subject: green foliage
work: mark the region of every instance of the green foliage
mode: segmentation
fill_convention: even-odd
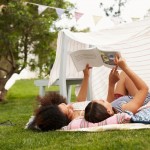
[[[58,17],[56,13],[55,9],[48,8],[45,12],[39,15],[38,12],[38,6],[28,3],[25,5],[22,0],[11,0],[13,1],[8,1],[4,3],[6,7],[5,11],[2,13],[0,13],[0,45],[1,47],[0,52],[0,56],[5,56],[11,60],[9,60],[13,67],[13,73],[18,73],[28,65],[33,70],[38,68],[39,72],[44,72],[49,73],[51,67],[54,61],[55,55],[56,44],[57,32],[50,32],[50,28],[53,26],[54,22]],[[60,0],[54,1],[56,0],[42,0],[44,1],[36,0],[32,0],[28,2],[36,3],[58,8],[65,8],[69,6],[69,2],[65,3],[64,1]]]
[[[7,103],[0,103],[0,123],[9,120],[16,126],[11,126],[7,125],[1,126],[0,124],[0,149],[3,150],[54,150],[52,149],[59,150],[66,150],[70,149],[75,150],[129,150],[148,150],[150,146],[150,141],[149,137],[150,131],[149,129],[143,130],[118,131],[109,131],[92,133],[82,132],[55,132],[57,131],[49,132],[44,133],[26,130],[23,128],[32,114],[35,107],[35,103],[36,103],[35,99],[38,92],[38,88],[33,85],[33,80],[18,80],[14,85],[9,91],[7,97]],[[46,90],[57,90],[57,87],[52,87]]]

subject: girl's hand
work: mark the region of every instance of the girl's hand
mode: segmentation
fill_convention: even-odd
[[[90,73],[90,71],[89,71],[92,67],[89,66],[89,64],[87,64],[85,69],[83,71],[84,77],[89,77]]]
[[[117,70],[117,67],[119,66],[115,66],[115,68],[114,66],[109,75],[109,84],[111,85],[115,85],[120,79],[119,74]]]
[[[123,71],[127,66],[125,59],[121,57],[122,56],[118,53],[116,56],[114,61],[116,65],[120,67]]]

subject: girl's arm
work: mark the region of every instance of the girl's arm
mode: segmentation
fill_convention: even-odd
[[[118,55],[115,59],[115,63],[126,73],[133,82],[138,90],[135,94],[135,95],[131,101],[126,104],[123,104],[122,107],[123,110],[128,110],[134,113],[136,113],[138,109],[142,106],[146,98],[148,91],[148,87],[144,81],[135,73],[128,67],[124,59],[119,56]]]
[[[88,66],[90,65],[86,65],[86,67],[83,71],[84,77],[82,81],[80,90],[76,100],[78,102],[85,101],[87,97],[88,85],[89,78],[90,74],[90,70],[88,70],[92,68]]]
[[[109,75],[109,80],[108,89],[107,100],[108,102],[112,102],[114,99],[114,94],[115,84],[119,81],[120,77],[119,79],[119,74],[117,70],[117,66],[115,67],[111,70],[111,71]]]

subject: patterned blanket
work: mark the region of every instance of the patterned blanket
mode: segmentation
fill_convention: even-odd
[[[150,102],[148,103],[146,103],[148,104],[140,108],[136,114],[135,115],[131,112],[127,111],[127,112],[131,117],[131,122],[134,123],[141,123],[150,124]]]
[[[94,127],[82,128],[69,130],[65,130],[68,132],[72,131],[76,131],[91,132],[97,132],[102,131],[117,130],[125,130],[140,129],[150,129],[150,124],[134,123],[127,123],[125,124],[115,124],[100,126]],[[62,131],[64,130],[60,130],[58,131]]]

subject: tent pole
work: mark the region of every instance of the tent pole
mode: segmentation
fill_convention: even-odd
[[[67,56],[67,51],[65,41],[66,43],[66,36],[63,30],[62,33],[63,31],[62,36],[62,40],[61,47],[62,45],[61,50],[61,56],[60,60],[61,58],[60,65],[59,78],[59,82],[60,94],[65,97],[67,98],[67,94],[66,83],[66,70]]]

